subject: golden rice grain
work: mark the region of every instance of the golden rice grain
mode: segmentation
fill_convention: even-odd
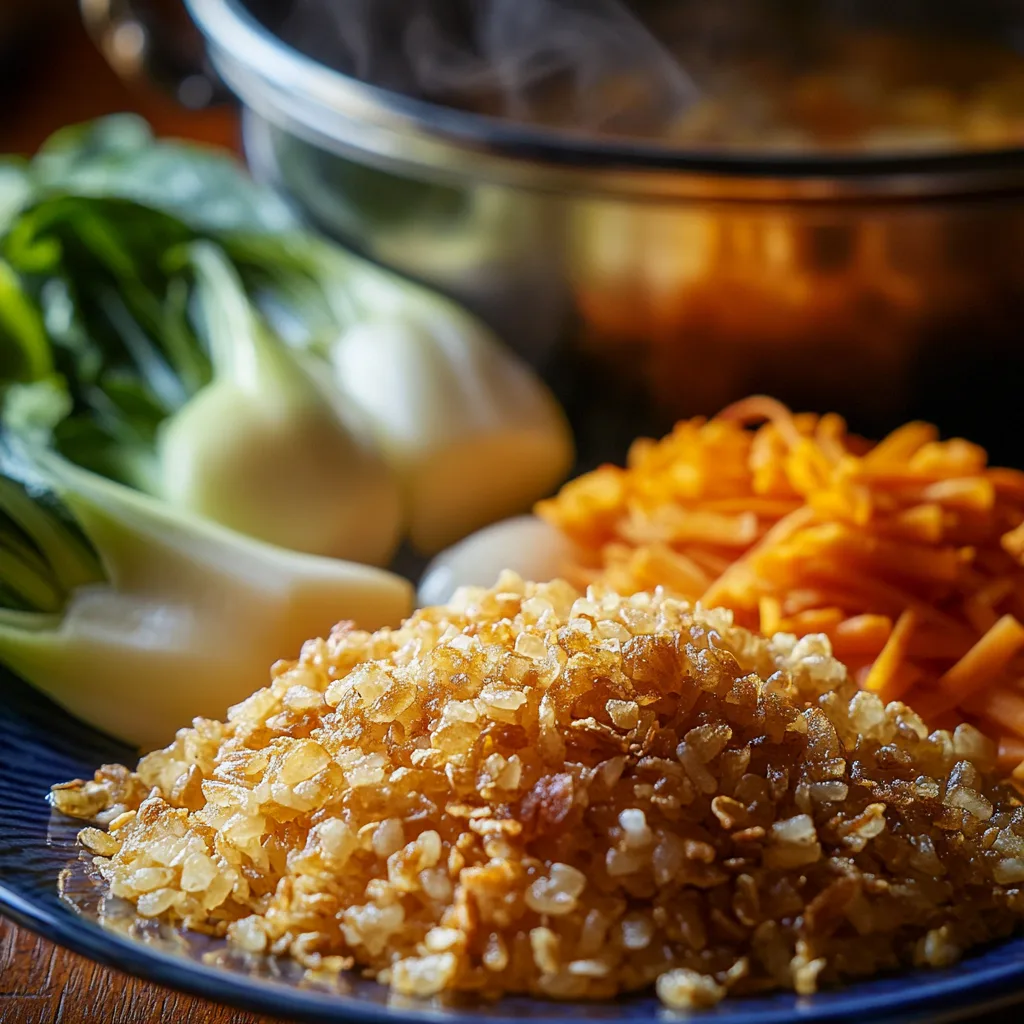
[[[595,588],[583,596],[565,583],[530,585],[507,573],[493,590],[462,591],[449,607],[420,610],[399,629],[369,634],[345,626],[304,646],[299,661],[274,666],[272,684],[233,709],[225,723],[198,720],[167,749],[144,757],[135,773],[107,767],[93,781],[55,790],[55,805],[78,816],[117,813],[115,832],[86,829],[81,836],[113,893],[135,904],[140,914],[223,936],[250,953],[288,953],[314,972],[360,964],[404,995],[423,997],[449,990],[604,998],[653,985],[667,1006],[707,1007],[727,994],[785,987],[808,993],[822,984],[910,964],[945,965],[976,943],[1011,932],[1024,909],[1024,811],[1014,796],[991,785],[996,751],[974,729],[930,733],[909,708],[857,690],[822,636],[761,638],[732,625],[728,612],[693,610],[659,591],[627,598]]]

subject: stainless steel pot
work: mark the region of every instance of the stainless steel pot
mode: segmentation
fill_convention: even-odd
[[[449,109],[388,92],[330,70],[282,44],[235,0],[188,0],[218,72],[244,103],[246,148],[255,172],[282,188],[317,224],[399,270],[434,284],[482,312],[517,349],[551,374],[574,414],[586,449],[613,456],[636,430],[662,430],[674,417],[709,412],[748,392],[767,391],[801,407],[838,410],[872,434],[910,416],[926,416],[986,443],[1003,460],[1023,460],[1015,434],[1024,366],[1024,150],[773,155],[683,151],[651,143],[584,137]]]

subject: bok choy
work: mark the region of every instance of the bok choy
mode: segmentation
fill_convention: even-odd
[[[396,482],[348,410],[321,384],[250,306],[238,277],[220,250],[209,243],[196,243],[192,255],[213,368],[213,380],[164,423],[158,431],[159,494],[172,504],[245,533],[289,548],[377,564],[387,563],[396,546],[401,525],[401,510]]]
[[[370,630],[399,621],[411,608],[411,588],[405,580],[383,570],[286,551],[173,509],[151,497],[73,465],[56,454],[7,443],[0,468],[0,660],[82,719],[124,740],[149,748],[166,742],[195,716],[222,718],[227,708],[263,684],[274,660],[294,656],[307,638],[325,634],[340,619]]]
[[[306,239],[301,246],[250,238],[233,242],[233,255],[252,272],[262,270],[270,284],[265,294],[284,308],[298,295],[308,323],[322,322],[324,315],[311,293],[328,306],[328,326],[299,341],[331,363],[336,387],[350,405],[364,414],[381,451],[402,484],[409,540],[418,551],[431,555],[482,526],[530,508],[535,500],[553,490],[566,476],[575,458],[572,436],[566,417],[549,390],[481,321],[443,297],[374,266],[319,239]]]
[[[528,508],[569,469],[573,445],[563,415],[544,385],[473,316],[448,300],[395,276],[303,229],[285,203],[253,183],[228,156],[201,147],[157,141],[139,119],[116,117],[61,131],[30,162],[0,160],[0,660],[78,715],[115,735],[145,745],[159,743],[196,715],[216,717],[263,682],[269,665],[344,619],[368,628],[397,623],[413,603],[406,581],[369,565],[387,565],[403,537],[429,552],[494,519]]]
[[[29,165],[8,167],[8,197],[0,206],[0,306],[3,302],[3,266],[44,327],[49,350],[39,353],[32,324],[19,317],[20,378],[49,382],[14,404],[0,393],[3,421],[18,429],[27,419],[48,430],[52,446],[73,462],[235,529],[301,550],[384,564],[404,531],[417,549],[430,553],[492,520],[524,510],[559,483],[573,460],[572,438],[563,415],[547,388],[481,322],[449,300],[410,283],[302,229],[280,200],[256,186],[229,158],[199,147],[156,141],[138,119],[113,118],[58,133]],[[242,386],[235,348],[259,355]]]

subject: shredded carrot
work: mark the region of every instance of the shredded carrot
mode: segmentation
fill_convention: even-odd
[[[811,609],[782,620],[779,629],[783,632],[805,635],[813,633],[821,633],[830,634],[844,621],[844,614],[840,608],[825,608]]]
[[[720,412],[718,419],[724,421],[733,421],[744,424],[765,420],[773,424],[790,447],[794,447],[799,443],[801,436],[792,413],[786,406],[776,400],[764,395],[755,395],[734,403]]]
[[[779,601],[776,597],[766,595],[760,598],[759,602],[760,628],[761,633],[766,636],[771,636],[780,631],[780,624],[782,620],[781,609]]]
[[[692,543],[747,548],[762,534],[757,515],[750,511],[729,515],[701,510],[686,513],[672,506],[658,508],[651,516],[640,512],[635,513],[630,522],[623,524],[622,533],[627,540],[638,540],[644,544],[654,537],[678,546]]]
[[[936,503],[930,502],[913,506],[892,516],[889,521],[875,527],[883,535],[903,536],[927,544],[938,544],[942,539],[944,531],[944,517],[942,507]]]
[[[783,542],[813,521],[813,512],[805,507],[801,507],[778,521],[756,546],[729,567],[705,592],[702,599],[706,606],[721,604],[728,606],[729,602],[719,599],[720,592],[724,591],[732,580],[742,578],[750,573],[744,562],[756,556],[759,551],[768,550],[774,545]]]
[[[1024,672],[1024,471],[988,467],[982,448],[961,439],[941,440],[935,426],[910,422],[874,445],[849,433],[841,417],[794,413],[774,399],[756,395],[730,406],[715,418],[682,421],[661,441],[644,439],[633,446],[625,469],[606,466],[567,484],[556,497],[540,504],[536,512],[568,534],[580,548],[578,580],[633,591],[665,586],[689,600],[729,607],[740,624],[767,632],[824,633],[856,679],[887,699],[907,699],[931,726],[968,721],[991,731],[1005,746],[1005,766],[1024,749]]]
[[[900,467],[926,444],[938,440],[938,432],[933,425],[921,422],[911,422],[899,428],[878,444],[864,457],[864,465],[870,467],[893,466]]]
[[[845,618],[839,623],[832,635],[832,640],[836,655],[848,660],[857,655],[872,655],[884,647],[890,637],[893,627],[893,621],[888,617],[883,615],[861,614]]]
[[[959,661],[943,674],[938,681],[941,688],[959,704],[999,676],[1024,644],[1024,628],[1013,615],[1003,615]]]
[[[1001,771],[1005,774],[1013,773],[1018,779],[1024,778],[1024,738],[1013,736],[1005,736],[1000,739],[998,746],[998,765]],[[1018,770],[1021,774],[1017,774]]]
[[[969,622],[980,632],[987,632],[999,620],[994,608],[1012,594],[1014,587],[1014,581],[1006,576],[984,583],[964,601],[964,613]]]
[[[904,663],[911,636],[918,623],[917,615],[912,609],[908,609],[900,616],[885,645],[874,662],[863,684],[863,688],[876,693],[887,702],[901,696],[909,687],[905,676],[900,677],[900,668]]]
[[[985,512],[990,511],[994,505],[996,497],[995,487],[987,478],[978,476],[967,478],[956,478],[940,480],[927,486],[922,493],[926,501],[941,503],[947,506],[955,506]]]
[[[965,705],[968,711],[982,719],[999,736],[1013,735],[1024,738],[1024,695],[1006,687],[991,689],[972,699]]]
[[[1013,557],[1016,561],[1024,563],[1024,522],[1012,530],[1006,533],[1001,539],[1001,544],[1004,550]]]

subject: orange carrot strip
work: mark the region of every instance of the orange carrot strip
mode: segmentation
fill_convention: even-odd
[[[846,454],[845,443],[847,427],[845,420],[841,417],[834,413],[828,413],[821,417],[815,429],[815,438],[819,447],[828,459],[834,463],[840,462]]]
[[[802,438],[792,413],[786,406],[774,399],[763,395],[754,395],[731,404],[719,413],[716,419],[720,421],[734,421],[747,424],[763,421],[770,421],[791,448]]]
[[[940,627],[923,624],[911,639],[907,651],[908,657],[934,660],[954,663],[963,657],[971,647],[976,637],[965,630],[952,634]],[[934,675],[939,675],[937,670]]]
[[[908,461],[908,469],[939,474],[944,478],[974,475],[985,471],[987,463],[987,454],[981,447],[961,438],[955,438],[945,441],[934,441],[922,446]]]
[[[987,720],[993,732],[1003,735],[1008,731],[1019,737],[1024,737],[1024,695],[1007,688],[997,688],[983,692],[967,703],[967,710]]]
[[[722,555],[706,548],[694,546],[687,546],[685,552],[692,561],[707,573],[709,579],[714,579],[721,575],[733,562],[733,558]]]
[[[994,485],[985,477],[975,476],[964,478],[953,478],[936,481],[925,488],[923,495],[925,500],[983,512],[989,512],[995,504],[996,496]]]
[[[779,597],[783,614],[788,617],[812,609],[828,606],[843,607],[843,596],[840,590],[830,590],[818,587],[793,587],[781,588],[785,597]]]
[[[897,512],[889,518],[876,520],[873,525],[873,529],[878,535],[887,536],[903,537],[925,544],[939,544],[943,538],[944,531],[945,513],[939,505],[932,503],[921,503]]]
[[[945,694],[958,703],[962,703],[998,677],[1017,653],[1024,647],[1024,626],[1012,615],[1004,615],[971,647],[969,651],[938,680],[938,684]]]
[[[961,621],[930,603],[915,596],[911,591],[877,579],[852,574],[842,566],[824,565],[818,560],[804,568],[807,580],[824,579],[843,585],[861,608],[876,610],[884,614],[897,613],[900,608],[912,608],[922,621],[928,621],[948,630],[951,634],[971,637],[972,633]]]
[[[760,632],[765,636],[771,636],[780,631],[781,609],[778,599],[770,596],[766,596],[759,599]]]
[[[1024,738],[1004,735],[998,740],[998,757],[997,764],[1000,771],[1005,775],[1013,773],[1018,778],[1024,777],[1024,770],[1019,776],[1015,770],[1020,770],[1024,765]]]
[[[1019,526],[1003,535],[1001,539],[1001,547],[1016,561],[1020,564],[1024,565],[1024,521]]]
[[[835,653],[839,657],[857,654],[876,654],[882,650],[890,637],[893,627],[892,619],[884,615],[863,614],[847,618],[838,624],[832,636]]]
[[[921,422],[910,422],[896,429],[874,447],[863,459],[865,466],[872,467],[906,463],[924,444],[937,440],[939,432],[933,425]]]
[[[693,600],[706,590],[709,577],[686,556],[663,545],[651,545],[637,550],[630,559],[629,567],[644,583],[643,589],[651,589],[658,585],[663,585],[669,590],[685,598]]]
[[[865,689],[876,693],[886,701],[896,699],[907,691],[911,683],[897,677],[897,672],[904,661],[909,640],[918,623],[918,618],[914,609],[907,609],[899,617],[886,644],[868,672],[863,685]]]
[[[750,572],[746,562],[760,550],[768,549],[775,544],[793,535],[813,520],[814,514],[810,508],[801,507],[782,519],[744,556],[734,563],[717,579],[713,581],[701,599],[705,607],[712,607],[721,604],[731,585]]]
[[[761,534],[757,516],[749,511],[729,516],[698,509],[683,509],[664,505],[651,516],[635,511],[622,526],[620,531],[625,539],[636,542],[666,542],[677,546],[689,543],[700,543],[734,547],[748,548]]]
[[[964,613],[969,622],[982,634],[990,629],[997,623],[999,616],[994,607],[1014,591],[1014,580],[1003,576],[981,586],[964,600]]]
[[[783,620],[781,627],[781,631],[803,635],[814,633],[822,633],[831,634],[846,617],[840,608],[825,608],[809,609]]]
[[[998,467],[994,467],[987,470],[987,475],[1000,495],[1012,498],[1024,504],[1024,472],[1012,469]]]
[[[799,500],[783,498],[772,498],[752,496],[738,496],[740,497],[709,499],[702,505],[706,511],[724,514],[732,514],[750,511],[765,519],[780,519],[800,506]]]

